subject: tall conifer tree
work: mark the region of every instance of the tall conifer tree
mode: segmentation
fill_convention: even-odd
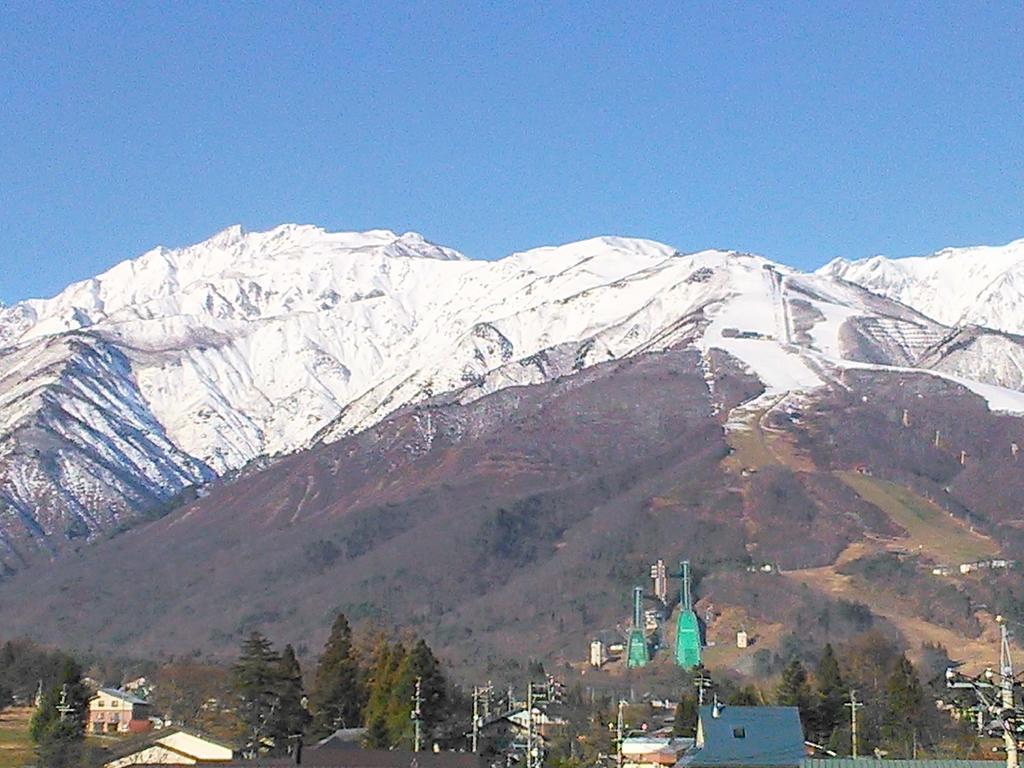
[[[374,654],[373,668],[368,680],[369,693],[365,712],[366,738],[367,746],[374,748],[392,748],[396,743],[392,732],[391,713],[391,703],[400,664],[404,656],[404,649],[398,644],[392,645],[386,638],[382,637]]]
[[[776,700],[779,705],[799,707],[801,718],[807,728],[809,716],[812,711],[812,702],[811,691],[808,683],[806,670],[803,665],[798,659],[794,658],[783,669],[781,681],[776,691]]]
[[[438,724],[444,720],[446,713],[448,693],[448,685],[439,662],[426,642],[421,638],[414,645],[409,654],[409,672],[414,686],[417,677],[420,681],[422,718],[428,734],[432,733]]]
[[[232,684],[239,698],[239,712],[246,729],[247,752],[254,755],[263,750],[273,738],[274,719],[279,707],[279,673],[280,657],[274,650],[269,640],[256,630],[242,644],[239,657],[232,670]]]
[[[84,724],[88,695],[81,679],[81,668],[75,660],[65,656],[61,661],[56,675],[43,690],[42,698],[30,724],[30,735],[36,746],[36,751],[40,764],[49,768],[68,768],[79,765],[84,734]],[[68,707],[66,711],[60,712],[60,706]]]
[[[680,698],[675,710],[674,716],[673,735],[680,737],[692,737],[696,735],[696,728],[699,715],[699,709],[697,696],[689,693],[684,693]]]
[[[315,735],[322,737],[341,727],[356,727],[362,723],[362,704],[364,696],[359,678],[359,669],[353,654],[351,629],[345,615],[339,614],[334,623],[329,637],[318,663],[310,699],[310,703],[314,718],[312,730]]]
[[[276,673],[277,706],[271,721],[270,736],[274,742],[276,752],[292,752],[296,742],[302,735],[310,721],[310,716],[303,703],[304,695],[301,668],[291,645],[286,645],[281,656]]]
[[[899,660],[885,687],[886,703],[881,729],[883,737],[894,752],[903,757],[911,757],[924,719],[925,696],[915,669],[904,654]]]
[[[826,744],[835,730],[844,724],[845,718],[845,705],[848,694],[848,689],[842,677],[838,662],[831,644],[826,644],[824,651],[815,671],[816,695],[814,726],[818,740]]]

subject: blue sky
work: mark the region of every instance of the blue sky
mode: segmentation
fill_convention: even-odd
[[[1024,236],[1024,9],[1020,2],[548,3],[29,3],[0,2],[0,301],[47,294],[158,244],[173,246],[195,242],[234,222],[255,230],[294,220],[335,229],[407,228],[476,257],[494,258],[516,250],[606,233],[651,237],[687,250],[723,246],[753,251],[799,267],[814,267],[835,256],[922,253],[947,245],[1006,242]]]

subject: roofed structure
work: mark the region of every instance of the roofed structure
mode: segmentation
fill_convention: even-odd
[[[150,709],[147,701],[132,693],[120,689],[110,688],[100,688],[89,698],[86,728],[89,733],[121,733],[146,730],[150,727],[149,719]]]
[[[299,764],[308,768],[485,768],[487,762],[481,757],[470,753],[448,752],[413,752],[400,750],[350,749],[340,748],[312,748],[303,750]],[[296,764],[295,758],[259,758],[222,764],[227,768],[274,768]]]
[[[695,749],[680,759],[678,766],[728,768],[779,768],[788,766],[799,768],[805,756],[804,736],[797,707],[724,706],[717,704],[700,708]]]
[[[886,759],[838,757],[836,758],[805,758],[801,763],[801,768],[997,768],[1005,765],[1005,760],[973,760],[951,759]]]
[[[318,749],[329,748],[333,749],[340,748],[345,748],[356,749],[361,748],[361,743],[366,734],[367,730],[364,726],[355,728],[339,728],[324,738],[319,740],[313,748]]]
[[[186,765],[223,764],[233,759],[234,753],[230,746],[205,736],[183,730],[177,730],[163,735],[144,746],[110,761],[105,764],[105,768],[122,768],[151,765]]]

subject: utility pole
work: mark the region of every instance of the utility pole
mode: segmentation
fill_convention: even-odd
[[[699,706],[703,706],[705,701],[705,691],[709,690],[713,687],[713,683],[712,679],[704,674],[703,668],[702,667],[697,677],[693,681],[693,685],[698,689],[698,702]]]
[[[851,688],[850,695],[850,701],[844,705],[850,708],[851,714],[851,754],[853,758],[858,758],[858,739],[857,716],[857,710],[863,706],[863,702],[858,702],[856,698],[857,691]]]
[[[624,709],[625,701],[620,699],[618,703],[616,730],[616,762],[617,768],[622,768],[623,762],[623,754],[622,749],[624,726]]]
[[[473,692],[473,703],[471,749],[472,754],[477,754],[478,750],[479,714],[479,688],[474,685]]]
[[[526,759],[526,768],[536,768],[534,760],[534,718],[533,714],[534,704],[534,687],[531,682],[528,686],[527,707],[527,736]]]
[[[60,721],[65,721],[68,715],[74,712],[74,707],[68,703],[68,686],[65,682],[61,688],[58,706],[56,708],[60,715]]]
[[[414,752],[421,752],[421,687],[422,677],[417,677],[415,682],[414,705],[412,712],[412,717],[414,724]]]

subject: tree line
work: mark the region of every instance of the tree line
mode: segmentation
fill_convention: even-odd
[[[811,676],[799,660],[791,660],[784,669],[776,694],[777,702],[799,707],[806,731],[812,740],[840,754],[849,754],[852,749],[850,691],[855,690],[859,701],[857,747],[859,755],[878,753],[895,758],[909,758],[940,753],[946,756],[967,757],[978,751],[976,736],[968,724],[956,722],[935,706],[938,688],[944,685],[943,672],[950,662],[945,650],[938,646],[922,646],[923,675],[897,645],[879,633],[868,633],[843,647],[837,655],[830,644],[824,647]]]
[[[318,661],[307,697],[300,665],[290,644],[278,653],[267,638],[258,632],[251,633],[241,646],[239,657],[232,669],[232,686],[238,698],[238,712],[244,731],[245,752],[281,754],[292,752],[299,740],[320,740],[340,729],[365,727],[364,745],[373,748],[411,748],[414,726],[411,715],[417,682],[420,690],[421,730],[425,745],[445,738],[459,697],[447,680],[439,661],[423,638],[402,640],[379,630],[367,645],[354,644],[350,624],[344,614],[338,614]]]
[[[423,638],[398,637],[384,630],[373,631],[361,642],[355,642],[346,615],[338,614],[307,687],[295,650],[287,644],[279,652],[261,632],[251,632],[241,645],[237,659],[226,673],[216,667],[188,661],[173,662],[156,671],[155,712],[185,726],[216,722],[218,734],[233,740],[248,754],[290,755],[300,741],[316,741],[344,728],[365,728],[364,747],[411,749],[414,727],[411,715],[415,690],[419,682],[422,738],[425,748],[435,743],[450,743],[461,736],[466,701],[450,684],[439,661]],[[29,727],[40,764],[53,768],[70,768],[95,762],[97,757],[84,741],[90,691],[84,684],[81,663],[64,651],[45,649],[23,639],[0,645],[0,710],[16,700],[23,703],[39,702]]]
[[[933,645],[921,646],[923,674],[896,643],[877,632],[867,632],[836,649],[827,643],[810,663],[798,657],[789,658],[774,689],[763,690],[752,685],[716,684],[717,695],[724,705],[781,705],[798,707],[807,740],[841,756],[852,754],[851,692],[856,691],[858,724],[857,749],[860,756],[879,754],[898,759],[935,754],[967,758],[978,753],[978,740],[969,725],[954,721],[934,705],[944,680],[942,674],[951,661],[943,648]],[[693,736],[697,718],[697,694],[683,694],[676,712],[675,729],[678,735]]]
[[[56,768],[81,765],[83,758],[82,750],[83,728],[88,700],[88,692],[82,682],[82,670],[78,660],[63,651],[42,648],[27,640],[6,641],[0,649],[0,709],[16,700],[23,702],[35,702],[38,697],[38,704],[30,723],[29,734],[34,744],[40,765]]]

